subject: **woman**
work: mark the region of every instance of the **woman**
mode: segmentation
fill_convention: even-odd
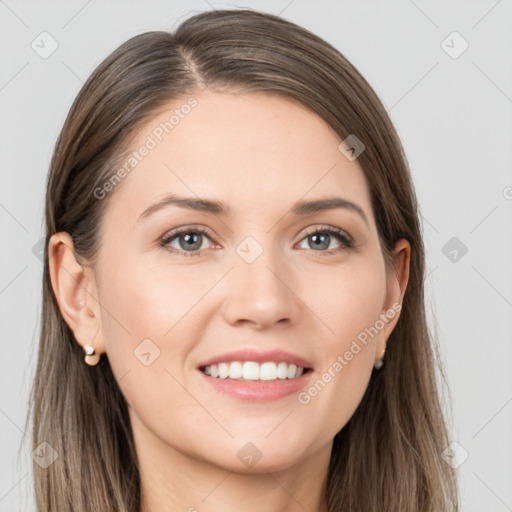
[[[40,511],[118,510],[136,512],[191,510],[429,511],[457,510],[455,474],[441,456],[449,442],[436,384],[437,354],[424,316],[424,254],[415,194],[400,141],[379,99],[360,73],[332,46],[306,30],[276,16],[247,10],[219,10],[190,17],[174,32],[149,32],[129,39],[101,63],[83,87],[70,110],[53,154],[46,192],[46,240],[41,339],[33,395],[34,449],[52,450],[52,460],[34,464],[37,503]]]

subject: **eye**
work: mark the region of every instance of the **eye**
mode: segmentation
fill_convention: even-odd
[[[201,255],[201,250],[208,248],[208,243],[205,248],[203,245],[205,238],[210,239],[210,237],[207,230],[201,227],[194,228],[177,229],[165,235],[160,241],[160,245],[170,252],[188,256]],[[173,242],[177,243],[178,247],[170,245]]]
[[[204,227],[188,227],[174,230],[163,237],[160,242],[160,246],[164,247],[168,252],[188,256],[197,256],[202,255],[202,251],[208,248],[208,243],[205,244],[206,239],[212,241],[212,238]],[[304,240],[308,240],[308,247],[300,247],[302,248],[311,249],[315,252],[331,254],[354,247],[353,239],[341,229],[330,226],[325,227],[317,227],[307,232],[300,244]],[[333,241],[338,242],[338,247],[328,249]]]
[[[325,252],[329,254],[352,248],[354,244],[353,240],[341,229],[330,226],[327,227],[315,228],[309,231],[302,240],[306,240],[309,247],[301,247],[311,249],[317,252]],[[337,247],[326,250],[333,241],[337,241],[339,245]]]

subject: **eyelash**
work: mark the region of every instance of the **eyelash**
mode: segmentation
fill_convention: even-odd
[[[329,226],[324,227],[316,227],[305,233],[300,241],[301,241],[311,235],[320,233],[325,234],[334,235],[337,240],[341,243],[341,247],[323,251],[316,251],[310,250],[314,253],[317,252],[329,255],[345,250],[353,248],[354,244],[353,240],[345,234],[345,232],[340,229]],[[196,256],[201,256],[204,250],[186,251],[174,248],[169,248],[167,244],[177,237],[182,234],[199,233],[204,235],[210,239],[212,238],[206,229],[201,227],[193,228],[188,228],[178,229],[166,234],[160,241],[160,246],[172,254],[178,254],[189,257]]]

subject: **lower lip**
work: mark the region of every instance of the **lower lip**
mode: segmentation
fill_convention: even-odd
[[[202,377],[217,390],[232,397],[248,401],[259,402],[263,402],[277,400],[297,392],[304,387],[309,380],[313,370],[307,371],[299,377],[291,379],[280,379],[269,381],[241,381],[227,378],[223,379],[209,376],[200,370],[198,370]]]

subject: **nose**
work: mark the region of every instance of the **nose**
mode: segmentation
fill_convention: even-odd
[[[278,262],[276,257],[272,256],[269,250],[265,250],[255,261],[249,263],[236,255],[233,271],[229,273],[227,298],[224,305],[224,317],[229,324],[235,326],[246,324],[260,330],[271,327],[275,324],[290,325],[297,322],[300,317],[301,303],[299,298],[294,292],[294,279],[292,273],[282,260]]]

